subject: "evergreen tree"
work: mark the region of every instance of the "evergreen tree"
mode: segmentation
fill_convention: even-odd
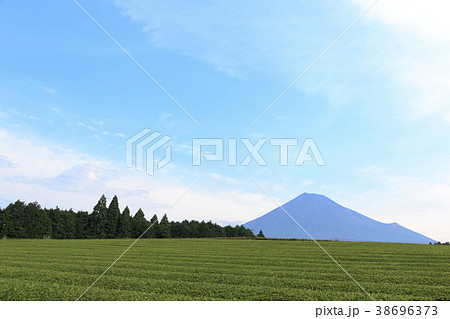
[[[7,227],[9,226],[10,222],[9,222],[6,209],[0,209],[0,239],[8,237],[7,236]]]
[[[50,216],[52,227],[52,238],[59,239],[68,239],[75,238],[76,232],[75,224],[76,220],[76,214],[71,210],[68,211],[57,208],[55,209],[46,210]]]
[[[3,211],[0,207],[0,239],[1,239],[5,237],[7,237],[3,234],[3,230],[5,223],[3,212]]]
[[[132,228],[132,220],[128,206],[124,208],[124,210],[120,217],[118,229],[118,236],[121,238],[131,238],[133,229]]]
[[[25,203],[19,200],[14,203],[9,204],[3,211],[3,215],[4,225],[2,232],[3,232],[2,237],[19,238],[27,238],[27,232],[25,226],[25,212],[24,214]]]
[[[197,238],[201,237],[200,234],[200,223],[197,221],[190,221],[190,227],[189,238]]]
[[[207,237],[207,226],[205,222],[206,221],[201,221],[198,225],[198,238],[203,238]]]
[[[217,224],[213,224],[214,232],[214,237],[226,237],[225,235],[225,231],[223,227]]]
[[[75,218],[75,238],[82,239],[88,238],[88,231],[89,213],[85,211],[80,211],[76,213]]]
[[[189,221],[188,220],[184,220],[181,224],[181,228],[180,235],[181,238],[189,238],[192,231],[191,229],[191,225]]]
[[[159,238],[170,238],[171,236],[170,224],[168,218],[166,214],[165,213],[161,220],[159,224]]]
[[[240,227],[240,235],[241,237],[245,237],[254,238],[255,236],[251,230],[247,228],[245,228],[242,224]]]
[[[158,218],[156,214],[154,214],[150,221],[150,225],[153,225],[148,231],[146,235],[147,238],[156,238],[156,236],[159,231],[159,227]]]
[[[118,238],[118,226],[121,215],[117,196],[114,196],[106,213],[105,224],[105,232],[106,238]]]
[[[264,234],[263,233],[261,229],[256,237],[261,238],[265,238]]]
[[[25,224],[26,234],[26,238],[43,238],[50,237],[52,233],[52,223],[47,211],[42,209],[37,202],[32,202],[34,203],[30,203],[24,207]]]
[[[232,226],[228,225],[224,227],[225,236],[228,237],[236,237],[235,230]]]
[[[145,215],[141,208],[139,209],[132,219],[133,237],[137,238],[142,235],[149,226],[149,222],[145,219]]]
[[[106,238],[106,232],[105,227],[107,211],[108,211],[106,198],[103,194],[95,206],[92,213],[89,217],[88,228],[88,238]]]

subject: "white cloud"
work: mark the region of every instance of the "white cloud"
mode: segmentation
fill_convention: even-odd
[[[6,167],[13,168],[14,166],[8,157],[4,156],[0,156],[0,167]]]
[[[60,109],[56,107],[52,107],[51,109],[55,114],[62,115],[63,113]]]
[[[215,180],[219,180],[224,181],[228,183],[235,183],[238,181],[232,178],[228,177],[227,177],[217,173],[210,173],[207,175]]]
[[[159,118],[160,121],[162,121],[175,117],[175,115],[170,113],[163,113]]]
[[[421,38],[427,41],[439,42],[450,40],[450,35],[448,31],[450,26],[450,22],[448,18],[448,14],[450,7],[448,0],[430,0],[426,1],[420,0],[397,0],[395,1],[379,1],[373,9],[371,15],[381,20],[386,24],[392,27],[398,33],[408,36],[412,35],[416,38]],[[373,0],[352,0],[366,8],[373,2]]]
[[[13,183],[18,184],[30,185],[31,184],[40,185],[54,191],[75,192],[85,192],[83,193],[95,192],[103,187],[109,181],[117,177],[118,171],[113,169],[105,169],[94,165],[86,164],[88,163],[72,167],[62,172],[56,176],[47,178],[31,178],[19,175],[15,176],[7,177],[6,180]]]
[[[393,170],[381,167],[368,167],[361,170],[359,177],[371,186],[366,190],[359,189],[355,192],[340,185],[338,190],[334,187],[328,187],[323,191],[330,192],[332,199],[336,200],[341,204],[377,220],[384,222],[397,222],[403,226],[428,236],[437,240],[446,241],[450,240],[448,230],[450,223],[450,214],[447,213],[450,206],[450,184],[447,177],[441,180],[429,178],[425,179],[400,174]]]
[[[397,93],[404,99],[404,103],[410,110],[412,119],[419,119],[429,115],[441,116],[450,123],[450,57],[448,53],[450,49],[450,21],[447,16],[450,9],[450,3],[445,0],[432,0],[428,1],[416,0],[398,0],[394,1],[379,1],[370,14],[371,21],[376,21],[391,32],[383,31],[387,37],[385,51],[389,51],[388,58],[382,66],[391,76],[397,85]],[[365,8],[373,1],[367,0],[352,0]],[[388,44],[392,44],[390,50]]]
[[[57,92],[57,90],[56,89],[44,86],[32,86],[39,89],[49,94],[56,94]]]

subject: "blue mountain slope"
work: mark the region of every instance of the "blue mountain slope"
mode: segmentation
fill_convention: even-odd
[[[387,224],[376,221],[357,212],[346,208],[322,195],[305,193],[281,206],[314,238],[317,239],[355,241],[391,242],[408,243],[420,243],[425,244],[436,241],[395,223]],[[279,207],[262,216],[244,224],[244,226],[251,229],[256,233],[261,229],[266,237],[275,238],[311,238]]]

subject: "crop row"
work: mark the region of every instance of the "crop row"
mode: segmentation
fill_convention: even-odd
[[[110,269],[83,298],[83,300],[367,300],[368,296],[327,256],[313,242],[191,239],[187,240],[141,240]],[[0,244],[0,300],[73,300],[85,290],[130,244],[130,240],[2,240]],[[322,243],[327,250],[377,300],[450,300],[449,256],[447,247],[416,245],[369,243]]]

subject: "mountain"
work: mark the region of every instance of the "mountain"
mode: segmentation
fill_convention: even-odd
[[[258,218],[244,224],[245,227],[250,228],[256,235],[261,229],[267,238],[303,238],[310,239],[310,236],[304,231],[286,214],[285,210],[315,239],[354,241],[413,243],[427,244],[436,241],[404,227],[396,223],[382,223],[340,205],[325,196],[317,194],[304,193],[283,205]]]

